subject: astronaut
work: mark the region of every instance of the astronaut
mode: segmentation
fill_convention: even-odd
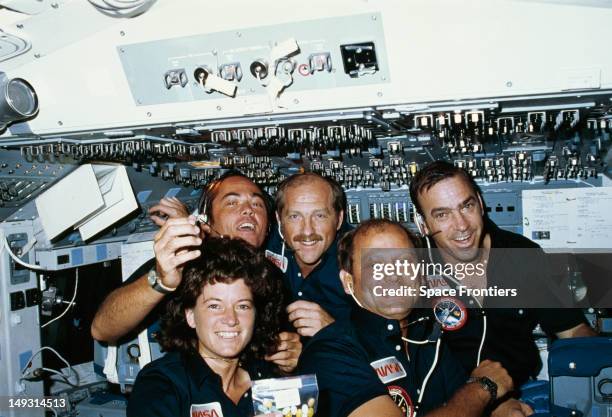
[[[269,230],[269,219],[272,212],[272,206],[265,193],[247,177],[236,171],[231,171],[206,186],[200,199],[198,212],[202,214],[201,221],[198,225],[195,216],[189,216],[184,205],[179,200],[165,200],[150,209],[153,219],[161,228],[154,238],[155,257],[144,264],[123,285],[108,296],[95,316],[91,329],[94,339],[109,342],[115,342],[133,330],[147,327],[155,322],[181,281],[182,267],[188,262],[200,256],[200,246],[207,235],[240,238],[258,248],[263,246]],[[284,372],[290,372],[295,368],[301,348],[298,334],[289,332],[280,332],[277,352],[267,357]],[[167,221],[155,212],[169,217]]]
[[[338,237],[351,228],[344,221],[346,199],[343,189],[336,181],[311,172],[292,175],[279,185],[276,195],[276,214],[279,225],[279,236],[272,235],[267,253],[284,272],[285,286],[289,290],[291,303],[288,307],[289,319],[301,336],[311,336],[335,320],[347,320],[350,312],[350,300],[344,292],[340,283],[336,278],[339,271],[336,257]]]
[[[422,319],[421,312],[410,315],[418,297],[374,296],[372,286],[381,282],[373,279],[367,267],[376,262],[384,262],[389,250],[403,249],[404,254],[414,248],[412,237],[400,224],[386,220],[378,219],[367,221],[343,237],[339,245],[340,278],[346,293],[354,297],[356,305],[349,324],[336,322],[320,331],[306,343],[298,367],[301,372],[313,373],[317,375],[320,392],[319,401],[319,412],[327,417],[348,416],[354,417],[380,415],[389,417],[412,416],[415,411],[430,416],[460,415],[465,416],[480,416],[485,409],[512,389],[512,381],[505,369],[498,363],[486,360],[473,371],[469,380],[461,366],[441,343],[440,330],[430,321]],[[501,416],[516,408],[531,412],[527,406],[514,399],[498,407]],[[389,277],[388,286],[398,286],[397,277]],[[412,285],[419,286],[419,280],[414,280]],[[367,248],[377,249],[366,253]]]
[[[486,217],[483,202],[477,186],[467,172],[445,161],[436,161],[424,167],[413,179],[410,186],[410,193],[417,212],[416,221],[426,240],[438,249],[443,262],[454,264],[486,264],[486,273],[482,275],[474,274],[461,283],[473,288],[501,287],[512,286],[537,295],[543,303],[550,305],[561,305],[558,295],[549,286],[550,280],[544,267],[546,263],[543,252],[539,246],[523,236],[500,229]],[[508,371],[517,387],[536,375],[541,365],[537,348],[533,340],[532,331],[538,323],[548,335],[564,338],[596,335],[588,325],[581,311],[575,309],[515,308],[475,308],[487,304],[486,297],[473,297],[467,300],[467,307],[472,308],[464,326],[453,332],[448,332],[446,341],[468,373],[477,365],[478,358],[499,361]],[[502,256],[496,248],[530,248],[519,252],[505,249]],[[449,281],[443,281],[441,285],[454,285]],[[482,331],[487,321],[486,334]],[[479,347],[484,337],[484,346]]]

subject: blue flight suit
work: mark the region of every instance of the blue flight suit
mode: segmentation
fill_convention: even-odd
[[[484,309],[477,308],[477,303],[468,297],[461,300],[469,310],[466,324],[461,329],[445,333],[444,340],[469,374],[476,366],[476,360],[484,326],[483,315],[487,316],[487,333],[482,353],[481,360],[488,359],[500,362],[513,379],[515,386],[519,387],[528,380],[536,376],[541,368],[541,363],[538,350],[534,342],[533,331],[538,323],[549,336],[587,322],[581,310],[569,308],[521,308],[520,301],[535,297],[542,302],[543,306],[561,304],[554,293],[548,289],[551,284],[550,272],[546,267],[545,255],[539,245],[522,236],[499,228],[491,221],[486,218],[484,231],[490,235],[492,249],[487,266],[487,286],[499,286],[499,288],[517,288],[522,297],[517,302],[511,297],[501,297],[496,300],[489,298],[484,299]]]
[[[171,352],[148,364],[139,372],[129,399],[127,410],[127,417],[191,417],[195,416],[210,417],[249,417],[254,415],[250,388],[236,404],[223,392],[221,378],[213,371],[198,353],[187,353]],[[271,366],[264,361],[250,361],[243,368],[248,372],[252,380],[262,379],[272,377]]]
[[[432,319],[427,319],[408,325],[408,337],[414,341],[432,337],[434,342],[423,345],[404,342],[401,338],[400,322],[388,319],[355,306],[350,323],[334,323],[318,332],[305,346],[298,365],[299,373],[316,373],[320,392],[318,415],[329,417],[345,417],[366,402],[382,395],[390,395],[407,416],[411,416],[411,410],[417,405],[418,391],[433,362],[436,338]],[[445,403],[459,387],[467,381],[467,374],[442,343],[438,362],[428,382],[419,410],[421,415],[432,409]],[[411,316],[409,322],[426,313],[420,311]]]
[[[289,304],[300,299],[316,303],[337,320],[348,321],[352,307],[352,300],[344,291],[339,275],[339,267],[337,259],[337,244],[342,235],[353,228],[345,222],[331,245],[323,255],[321,261],[305,279],[302,275],[293,250],[286,245],[284,256],[287,261],[287,268],[283,275],[284,281],[284,286],[287,291],[286,303]],[[266,255],[270,258],[271,252],[273,257],[280,258],[282,251],[282,240],[274,227],[267,245]]]

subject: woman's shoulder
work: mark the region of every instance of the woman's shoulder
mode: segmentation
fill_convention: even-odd
[[[163,356],[151,362],[142,368],[143,369],[139,372],[139,376],[165,375],[165,376],[170,377],[185,374],[185,362],[182,354],[178,352],[168,352]]]
[[[162,416],[179,415],[182,405],[188,397],[187,381],[185,368],[180,353],[168,353],[162,357],[151,362],[142,368],[137,377],[127,406],[127,417],[139,417],[143,415],[153,415]]]

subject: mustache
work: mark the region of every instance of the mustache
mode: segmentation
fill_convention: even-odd
[[[312,234],[308,235],[304,234],[298,234],[300,235],[296,235],[293,239],[294,242],[311,241],[322,241],[323,239],[322,235],[316,234]]]

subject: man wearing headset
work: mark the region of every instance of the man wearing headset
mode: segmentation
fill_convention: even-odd
[[[278,235],[272,234],[266,253],[269,258],[275,261],[284,273],[285,285],[292,303],[288,307],[289,319],[301,336],[312,336],[321,329],[336,320],[347,320],[350,312],[350,300],[344,292],[337,278],[339,270],[336,257],[338,237],[351,228],[344,221],[346,198],[343,188],[335,181],[312,172],[306,172],[293,175],[279,184],[276,195],[276,214],[279,227]]]
[[[110,293],[97,312],[91,327],[92,336],[97,340],[113,343],[132,331],[147,327],[156,321],[167,299],[181,282],[183,265],[201,255],[198,248],[207,235],[240,238],[258,248],[262,247],[267,237],[272,208],[269,199],[261,189],[246,176],[236,171],[230,171],[206,186],[198,207],[201,217],[189,216],[186,208],[178,199],[165,199],[149,210],[153,221],[161,227],[154,239],[154,249],[155,257],[134,272],[124,285]],[[278,352],[266,358],[276,364],[282,372],[290,372],[294,369],[302,346],[296,333],[282,332],[279,336]],[[157,214],[168,216],[166,220]]]
[[[434,244],[444,262],[454,264],[486,264],[486,273],[480,276],[473,275],[466,285],[483,288],[502,283],[512,283],[523,288],[538,289],[537,294],[543,301],[555,296],[546,287],[548,278],[543,268],[544,254],[539,246],[525,237],[500,229],[486,217],[482,200],[478,187],[467,172],[445,161],[436,161],[424,167],[413,179],[410,186],[410,195],[417,212],[415,220],[428,245]],[[474,368],[481,357],[498,361],[507,369],[517,387],[536,375],[541,365],[538,352],[531,333],[538,323],[547,334],[563,338],[595,335],[580,311],[573,309],[480,308],[469,312],[466,324],[459,330],[447,333],[445,338],[454,354],[460,360],[467,372]],[[528,259],[516,259],[516,252],[504,251],[505,256],[496,256],[495,248],[530,248]],[[474,298],[468,300],[468,307],[473,308],[486,301]]]
[[[512,388],[512,380],[504,369],[496,362],[484,361],[472,372],[469,381],[466,373],[441,342],[441,328],[419,312],[410,316],[419,296],[398,295],[396,291],[410,287],[416,289],[422,284],[420,275],[409,279],[391,274],[379,280],[372,273],[372,266],[378,263],[393,263],[399,259],[418,264],[411,235],[398,223],[381,219],[374,219],[365,222],[343,236],[339,244],[338,261],[341,266],[340,278],[345,291],[354,298],[356,304],[349,324],[337,322],[323,329],[307,342],[299,363],[299,372],[316,373],[320,391],[319,414],[331,417],[365,417],[374,416],[395,417],[427,415],[431,417],[452,416],[479,416]],[[505,401],[492,415],[512,416],[517,412],[530,415],[531,409],[517,400]]]

